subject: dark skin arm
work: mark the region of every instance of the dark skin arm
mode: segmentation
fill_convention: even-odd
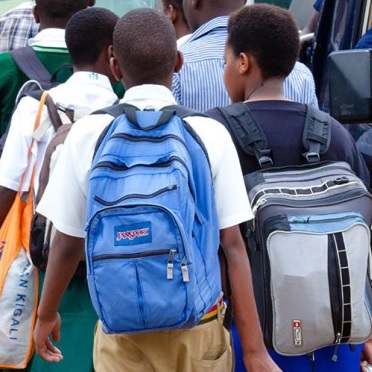
[[[0,186],[0,228],[3,223],[15,199],[17,192],[13,190]]]
[[[239,226],[237,225],[232,227],[224,229],[220,231],[221,246],[223,247],[228,263],[228,271],[232,294],[233,312],[234,318],[238,331],[243,351],[244,362],[246,367],[250,372],[257,371],[280,371],[269,355],[264,344],[255,301],[254,298],[250,266],[248,258],[240,231]]]
[[[367,366],[368,364],[372,364],[372,338],[365,343],[362,351],[361,360],[361,370],[362,372],[366,372],[367,370]]]
[[[38,315],[34,331],[34,335],[35,348],[40,357],[51,362],[59,362],[63,357],[59,349],[57,349],[49,339],[50,333],[53,341],[59,341],[61,321],[58,312],[58,307],[67,288],[76,270],[80,260],[84,258],[84,239],[70,236],[57,231],[49,253],[45,279],[38,311]]]

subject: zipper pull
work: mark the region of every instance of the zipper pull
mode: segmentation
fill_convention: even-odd
[[[187,260],[185,256],[182,260],[181,264],[181,268],[183,280],[183,282],[189,282],[189,274],[187,264]]]
[[[174,249],[170,249],[168,258],[167,267],[167,278],[168,280],[172,280],[173,278],[173,266],[174,268],[173,262],[174,256],[176,252],[176,250]]]
[[[332,359],[333,362],[337,362],[338,357],[337,353],[338,355],[338,348],[340,344],[341,340],[341,334],[338,332],[336,335],[335,347],[334,350],[333,354]]]

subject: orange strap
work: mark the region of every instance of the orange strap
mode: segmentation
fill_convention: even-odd
[[[40,98],[38,110],[35,119],[33,132],[37,129],[40,124],[42,114],[45,102],[46,99],[48,95],[48,91],[43,91],[41,98]],[[28,155],[27,153],[28,161],[29,162],[30,161],[32,149],[35,139],[32,137],[28,150]],[[19,188],[19,192],[21,191],[25,176],[27,172],[27,167],[22,175]],[[35,167],[34,166],[31,183],[32,185],[35,171]]]

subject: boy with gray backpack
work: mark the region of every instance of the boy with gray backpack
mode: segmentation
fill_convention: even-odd
[[[368,170],[349,133],[336,121],[326,114],[312,107],[285,100],[282,91],[282,82],[291,70],[298,55],[298,32],[296,24],[289,12],[278,7],[262,4],[245,7],[231,16],[228,27],[228,36],[225,52],[225,83],[230,96],[235,103],[229,107],[212,109],[208,114],[223,123],[231,134],[238,151],[247,191],[255,217],[253,222],[244,227],[247,247],[251,262],[255,295],[266,345],[277,364],[285,371],[357,371],[363,343],[372,336],[370,230],[372,219],[372,198],[367,189],[369,181]],[[235,337],[236,371],[244,371],[238,338]]]
[[[124,98],[120,104],[78,120],[73,126],[37,211],[52,220],[57,232],[51,247],[44,286],[34,333],[36,351],[45,360],[61,362],[63,351],[58,350],[48,338],[51,333],[54,341],[58,339],[60,323],[57,309],[61,298],[85,249],[90,294],[100,320],[95,331],[94,361],[96,371],[203,371],[207,368],[231,372],[233,364],[229,332],[223,326],[224,305],[221,296],[221,284],[218,251],[220,242],[229,262],[233,309],[244,349],[246,367],[251,371],[279,371],[264,347],[250,279],[249,265],[238,224],[252,218],[234,145],[225,128],[215,121],[176,105],[170,90],[173,72],[182,67],[182,58],[177,50],[175,32],[169,20],[157,10],[139,8],[124,15],[115,28],[111,67],[116,77],[121,78],[127,90]],[[62,189],[67,197],[62,200],[53,197]]]

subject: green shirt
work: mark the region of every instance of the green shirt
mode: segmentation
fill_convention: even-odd
[[[4,133],[8,125],[14,108],[15,102],[18,92],[22,86],[28,79],[19,69],[9,52],[0,53],[0,134]],[[35,50],[38,57],[45,67],[54,77],[56,82],[65,82],[72,74],[72,67],[61,67],[62,65],[67,64],[71,65],[71,60],[67,48],[41,48],[37,47]]]
[[[0,53],[0,135],[5,132],[13,112],[17,95],[21,87],[29,79],[19,69],[9,52]],[[71,60],[67,48],[44,48],[38,46],[34,48],[39,59],[51,74],[56,82],[61,83],[65,82],[72,74]],[[122,98],[124,94],[124,88],[122,82],[118,83],[112,83],[113,89],[119,98]]]

